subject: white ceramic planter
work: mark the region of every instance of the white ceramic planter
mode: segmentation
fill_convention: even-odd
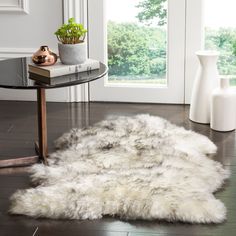
[[[65,64],[70,65],[81,64],[85,62],[88,58],[87,53],[87,46],[86,42],[82,42],[84,43],[74,44],[66,44],[58,43],[59,56],[62,63]]]
[[[211,127],[213,130],[225,132],[234,130],[236,127],[236,91],[231,88],[230,87],[229,79],[225,78],[222,78],[220,82],[220,88],[215,89],[212,94],[211,115]]]
[[[217,68],[217,61],[219,53],[215,51],[197,51],[196,54],[200,62],[200,65],[195,79],[193,88],[191,101],[190,112],[189,117],[192,121],[200,123],[209,124],[210,122],[210,112],[211,94],[214,88],[218,87],[219,83],[219,74]]]

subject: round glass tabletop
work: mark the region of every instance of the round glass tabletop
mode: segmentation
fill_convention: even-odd
[[[64,87],[77,85],[93,81],[103,77],[107,74],[108,70],[107,66],[100,62],[100,69],[94,70],[61,76],[50,78],[49,82],[47,78],[39,75],[33,75],[28,73],[28,66],[31,62],[31,57],[25,57],[21,58],[17,58],[4,60],[0,61],[0,87],[4,88],[21,89],[32,89],[43,88],[47,89],[54,88]],[[46,81],[43,80],[46,79]]]

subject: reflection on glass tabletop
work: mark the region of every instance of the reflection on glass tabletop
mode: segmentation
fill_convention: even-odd
[[[6,88],[23,89],[51,88],[55,88],[71,86],[86,83],[101,78],[106,75],[108,70],[106,65],[100,62],[100,68],[96,70],[89,71],[61,76],[50,78],[50,83],[46,82],[43,82],[45,77],[38,75],[32,75],[34,74],[29,75],[28,70],[28,66],[31,62],[31,57],[24,57],[22,58],[17,58],[4,60],[0,61],[0,87]]]

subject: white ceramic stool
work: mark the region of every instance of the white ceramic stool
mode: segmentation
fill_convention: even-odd
[[[211,127],[213,130],[225,132],[234,130],[236,127],[236,95],[235,91],[231,88],[230,87],[229,79],[227,78],[222,78],[220,81],[220,88],[215,89],[212,93],[211,104]]]

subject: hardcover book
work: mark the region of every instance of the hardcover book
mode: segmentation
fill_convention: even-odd
[[[41,83],[49,85],[54,85],[66,83],[75,81],[75,82],[79,80],[81,83],[89,78],[90,75],[97,70],[99,70],[100,69],[96,69],[94,70],[86,71],[77,73],[54,77],[48,77],[33,73],[29,72],[29,78],[32,80],[37,81],[35,82],[40,84],[42,84]]]
[[[32,64],[28,64],[28,66],[29,72],[35,74],[50,78],[64,75],[71,74],[88,71],[99,69],[100,65],[99,61],[92,59],[88,59],[85,63],[74,65],[67,65],[63,64],[59,61],[55,64],[51,66],[39,66]]]

